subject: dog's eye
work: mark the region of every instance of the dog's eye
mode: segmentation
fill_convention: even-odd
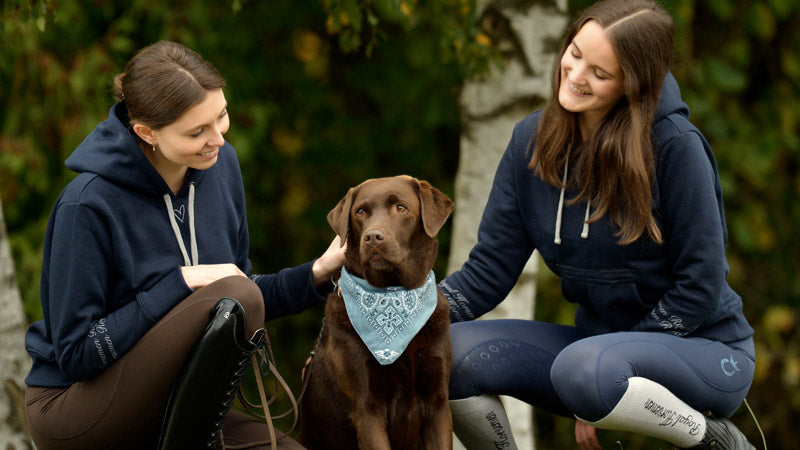
[[[397,204],[396,206],[396,210],[401,213],[403,213],[407,211],[407,209],[404,205],[400,204]]]
[[[365,214],[365,212],[364,208],[360,208],[356,210],[356,215],[361,215]]]

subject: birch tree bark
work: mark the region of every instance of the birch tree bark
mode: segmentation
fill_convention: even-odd
[[[5,224],[1,201],[0,204],[0,379],[2,383],[0,390],[0,448],[7,450],[30,449],[34,447],[27,435],[24,410],[24,378],[30,367],[30,359],[24,347],[24,336],[26,328],[26,321],[15,276],[14,267]]]
[[[477,12],[482,30],[501,51],[503,58],[503,68],[493,67],[487,76],[466,82],[461,93],[460,104],[462,119],[460,159],[455,182],[455,210],[448,273],[460,268],[477,240],[477,231],[497,165],[511,136],[514,125],[550,96],[551,69],[567,20],[567,0],[478,0]],[[539,257],[534,252],[516,286],[504,301],[483,318],[512,318],[533,319],[536,288],[536,279]],[[518,449],[535,449],[532,407],[511,397],[503,397]]]

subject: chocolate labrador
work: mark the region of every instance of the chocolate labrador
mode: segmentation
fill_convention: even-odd
[[[452,424],[448,401],[448,387],[452,355],[449,337],[448,304],[436,287],[432,269],[438,246],[436,235],[454,209],[454,204],[447,196],[426,182],[407,176],[368,180],[351,189],[328,215],[329,224],[347,245],[345,265],[335,291],[328,297],[321,335],[304,376],[309,377],[300,407],[301,426],[300,441],[310,449],[452,449]]]

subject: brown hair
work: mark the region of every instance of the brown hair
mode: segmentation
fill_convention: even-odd
[[[186,110],[205,99],[208,91],[225,88],[225,81],[212,65],[195,52],[178,43],[166,41],[160,41],[141,49],[127,64],[124,71],[115,77],[113,89],[117,100],[124,103],[132,123],[140,123],[156,130],[172,123],[180,117]]]
[[[529,165],[535,174],[554,186],[562,187],[561,175],[568,157],[570,170],[567,186],[581,190],[570,202],[589,201],[595,209],[588,222],[595,222],[608,213],[612,223],[618,227],[619,244],[626,245],[635,241],[646,231],[655,242],[662,243],[662,236],[652,212],[652,187],[654,180],[654,155],[651,130],[663,82],[672,59],[674,28],[671,16],[655,2],[648,0],[606,0],[597,3],[585,10],[571,26],[553,68],[552,93],[540,118],[538,133]],[[557,94],[561,81],[560,60],[580,28],[590,20],[596,21],[604,30],[614,50],[624,76],[622,98],[606,115],[599,127],[586,142],[581,142],[576,114],[567,111],[559,103]]]

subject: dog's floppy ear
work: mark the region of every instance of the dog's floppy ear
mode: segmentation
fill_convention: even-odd
[[[423,225],[427,235],[431,237],[435,237],[454,209],[454,203],[449,197],[425,181],[417,180],[421,209],[421,214]]]
[[[342,248],[346,242],[348,231],[350,210],[352,205],[352,201],[355,194],[355,188],[350,188],[347,193],[328,214],[327,218],[329,225],[340,238]]]

